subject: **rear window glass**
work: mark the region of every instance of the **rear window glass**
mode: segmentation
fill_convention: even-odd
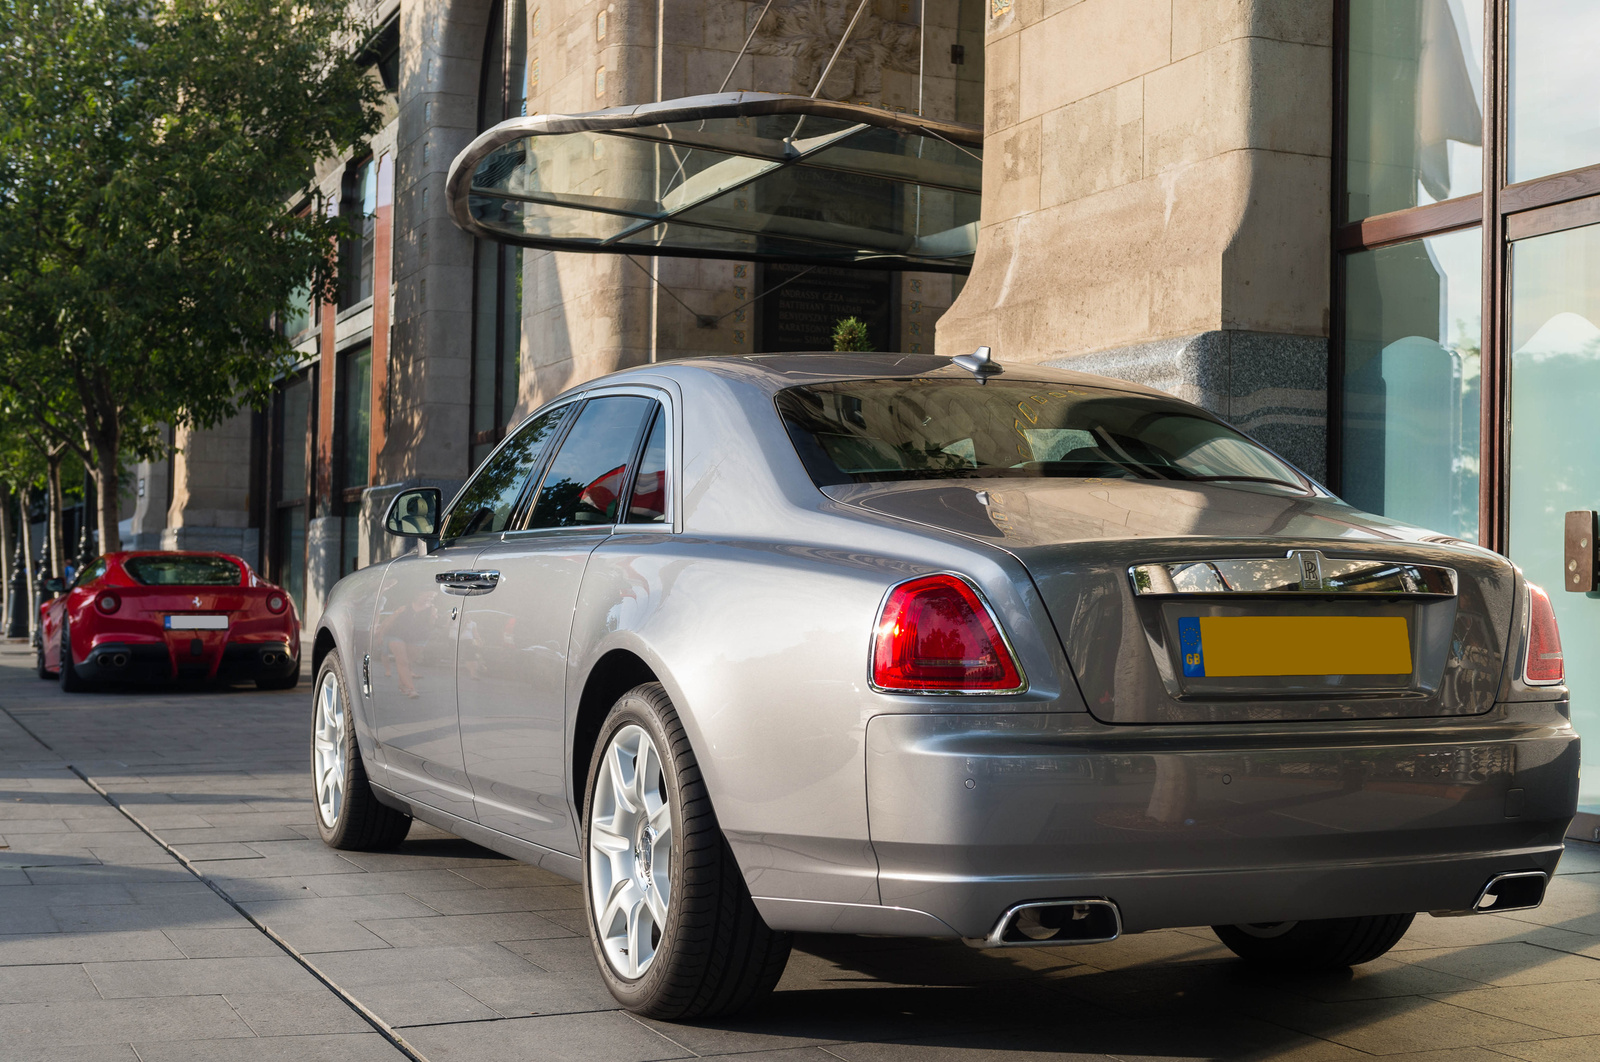
[[[807,470],[818,485],[920,479],[1020,477],[1100,478],[1263,483],[1305,492],[1311,485],[1293,468],[1239,432],[1175,401],[1101,388],[1022,380],[921,379],[905,380],[852,380],[792,388],[776,395],[778,409]]]
[[[146,556],[125,559],[123,566],[128,575],[138,583],[149,586],[218,586],[239,585],[242,580],[242,571],[236,563],[221,557],[174,557]]]

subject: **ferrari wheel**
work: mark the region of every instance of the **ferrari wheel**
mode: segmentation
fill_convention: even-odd
[[[1224,945],[1245,960],[1279,969],[1306,972],[1322,971],[1363,964],[1381,956],[1399,942],[1413,921],[1412,913],[1379,916],[1212,926],[1213,930]]]
[[[72,658],[70,626],[63,620],[60,638],[60,655],[58,676],[61,689],[69,693],[86,691],[90,686],[77,672]]]
[[[791,935],[772,931],[761,919],[714,814],[696,760],[674,707],[659,683],[637,686],[615,704],[602,728],[589,769],[583,832],[583,865],[590,934],[602,976],[613,996],[629,1010],[662,1020],[728,1015],[769,994],[783,972],[791,947]]]
[[[314,721],[312,739],[312,782],[319,834],[328,846],[344,850],[380,850],[394,848],[404,840],[412,821],[410,816],[380,803],[373,794],[362,763],[351,714],[351,705],[338,652],[330,651],[319,670],[314,699]]]

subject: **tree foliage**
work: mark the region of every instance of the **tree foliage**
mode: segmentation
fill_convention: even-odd
[[[377,128],[380,88],[350,54],[361,29],[349,22],[344,4],[318,0],[289,5],[268,0],[0,0],[0,382],[13,409],[83,459],[96,471],[102,549],[117,547],[118,472],[122,453],[154,450],[158,424],[211,426],[262,396],[289,359],[288,345],[267,326],[309,280],[318,296],[331,292],[333,240],[344,231],[315,198],[311,184],[316,163],[364,140]]]

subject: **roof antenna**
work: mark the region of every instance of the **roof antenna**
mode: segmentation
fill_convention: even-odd
[[[988,376],[999,374],[1003,371],[1000,365],[992,359],[990,346],[979,346],[974,352],[952,358],[954,364],[972,373],[981,383],[985,383]]]

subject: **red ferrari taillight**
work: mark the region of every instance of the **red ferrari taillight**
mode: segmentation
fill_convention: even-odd
[[[1564,681],[1564,661],[1557,621],[1548,595],[1542,588],[1529,583],[1530,614],[1527,641],[1524,650],[1524,681],[1531,685],[1554,685]]]
[[[286,600],[282,595],[276,594],[272,594],[267,597],[266,602],[267,608],[274,614],[282,613],[286,607]]]
[[[120,596],[110,591],[102,591],[95,600],[96,607],[101,613],[109,615],[115,613],[120,607]]]
[[[917,692],[1013,692],[1024,687],[1023,677],[1002,635],[984,603],[966,582],[955,575],[941,574],[911,580],[891,590],[877,625],[872,666],[873,683],[878,689]]]

